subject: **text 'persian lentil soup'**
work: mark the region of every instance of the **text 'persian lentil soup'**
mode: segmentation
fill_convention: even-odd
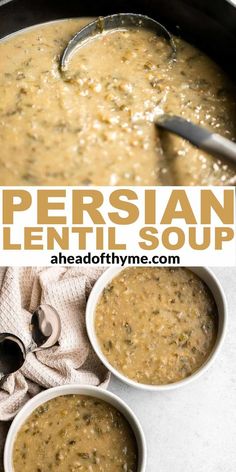
[[[138,456],[136,439],[130,425],[121,413],[108,403],[93,397],[75,394],[57,397],[38,407],[29,417],[20,429],[15,441],[13,455],[14,472],[86,472],[90,471],[95,472],[138,472]]]
[[[230,185],[236,182],[236,167],[194,147],[184,140],[169,133],[159,132],[152,121],[155,116],[163,112],[179,115],[231,139],[236,139],[235,121],[235,88],[219,67],[204,54],[181,39],[175,38],[177,51],[176,60],[171,60],[170,45],[166,40],[142,29],[131,29],[107,33],[81,47],[71,60],[67,77],[59,72],[59,59],[69,40],[88,20],[83,19],[54,22],[25,31],[0,43],[0,185]]]
[[[111,365],[118,371],[130,379],[142,384],[155,385],[170,384],[181,380],[189,376],[199,369],[209,356],[215,344],[218,326],[218,314],[216,304],[212,295],[205,283],[196,275],[188,269],[182,268],[144,268],[133,267],[122,270],[105,288],[96,306],[95,319],[96,334],[103,353]]]

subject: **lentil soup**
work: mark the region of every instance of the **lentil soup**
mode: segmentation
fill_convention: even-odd
[[[61,21],[45,24],[0,42],[0,185],[207,185],[236,184],[236,167],[197,149],[184,140],[168,133],[159,133],[152,122],[155,115],[163,112],[178,114],[232,139],[236,139],[235,120],[235,90],[218,66],[205,55],[181,39],[175,38],[177,50],[176,60],[171,60],[169,44],[162,38],[155,37],[151,32],[134,29],[102,34],[100,38],[89,42],[78,51],[71,60],[68,75],[61,75],[59,68],[59,58],[68,41],[88,21],[87,19]]]
[[[139,383],[149,385],[158,385],[174,383],[188,377],[201,367],[210,355],[216,340],[218,325],[218,311],[213,297],[206,284],[195,274],[186,268],[141,268],[133,267],[122,270],[105,288],[97,304],[95,314],[95,329],[99,344],[103,353],[113,367],[125,376]]]
[[[106,402],[93,397],[75,394],[59,396],[38,407],[29,417],[19,431],[14,445],[13,458],[14,472],[47,472],[51,471],[66,472],[119,472],[123,471],[130,472],[137,472],[138,457],[136,440],[133,431],[124,416],[115,408]]]

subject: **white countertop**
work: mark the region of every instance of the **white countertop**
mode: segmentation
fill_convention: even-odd
[[[236,309],[236,268],[213,268],[214,272],[218,277],[225,291],[228,302],[229,312],[229,320],[226,338],[223,346],[215,362],[208,372],[188,385],[170,392],[150,393],[130,388],[112,377],[110,389],[128,403],[138,417],[143,427],[148,447],[148,459],[147,472],[236,472]]]

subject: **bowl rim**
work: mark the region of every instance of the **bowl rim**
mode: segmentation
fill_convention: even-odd
[[[44,390],[26,402],[24,406],[19,411],[12,422],[8,432],[4,448],[4,472],[14,472],[12,461],[14,442],[17,434],[21,426],[35,409],[42,404],[56,397],[64,395],[77,394],[86,395],[98,398],[114,406],[117,410],[121,412],[128,422],[135,436],[138,450],[138,468],[137,472],[145,472],[147,459],[147,448],[146,441],[142,427],[137,417],[129,406],[115,394],[102,388],[84,384],[69,384],[71,385],[66,385],[54,387]]]
[[[210,290],[216,303],[218,311],[218,330],[215,344],[210,354],[200,368],[188,377],[176,382],[168,384],[154,385],[139,383],[127,377],[112,366],[101,350],[96,334],[94,325],[95,313],[95,309],[99,298],[106,285],[119,273],[128,267],[113,267],[107,269],[94,284],[89,296],[86,307],[86,329],[91,344],[95,352],[100,360],[111,373],[121,381],[132,387],[147,391],[157,392],[173,390],[177,388],[182,387],[197,379],[210,368],[217,356],[225,339],[228,315],[228,310],[226,297],[222,287],[216,275],[207,267],[184,267],[199,276],[206,284]]]

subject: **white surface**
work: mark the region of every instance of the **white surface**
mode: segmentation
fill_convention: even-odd
[[[127,386],[113,377],[109,388],[129,404],[137,415],[143,427],[147,442],[148,454],[147,472],[236,472],[236,309],[236,268],[214,268],[213,270],[218,277],[225,291],[229,307],[229,313],[228,328],[224,344],[216,360],[207,373],[184,388],[166,392],[144,392]]]

